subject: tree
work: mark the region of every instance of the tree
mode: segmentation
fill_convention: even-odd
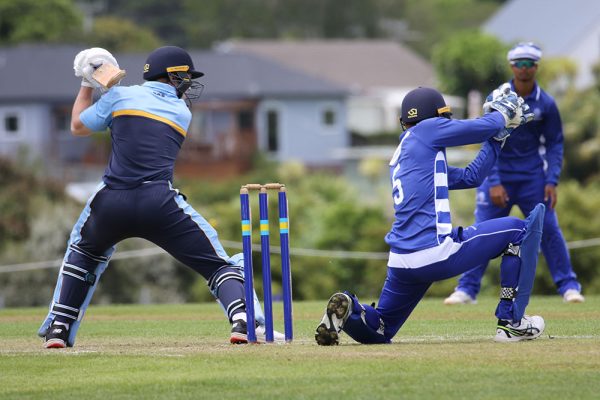
[[[12,45],[23,42],[72,42],[81,36],[83,20],[81,13],[71,0],[47,0],[43,1],[33,0],[0,0],[0,44],[7,45]]]
[[[129,20],[118,17],[101,17],[94,20],[93,28],[86,41],[93,46],[106,48],[113,52],[140,51],[149,51],[161,45],[161,41],[151,30],[137,26],[136,24]]]
[[[426,58],[431,58],[432,50],[439,41],[462,31],[476,29],[499,8],[501,1],[493,0],[376,0],[382,14],[389,21],[393,21],[404,26],[398,39],[406,41],[406,44]]]
[[[565,96],[561,102],[560,107],[565,138],[563,172],[564,176],[575,179],[580,182],[590,182],[597,181],[600,176],[600,117],[597,111],[600,107],[600,91],[594,87],[583,91],[572,91]]]
[[[437,45],[433,51],[432,62],[437,73],[443,91],[464,97],[472,90],[476,90],[482,93],[487,93],[510,77],[505,56],[508,49],[497,39],[493,36],[476,31],[460,33]]]

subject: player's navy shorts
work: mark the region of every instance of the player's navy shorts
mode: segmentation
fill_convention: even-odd
[[[208,279],[217,269],[227,264],[229,259],[218,239],[215,229],[197,212],[187,203],[185,197],[172,187],[169,181],[154,181],[145,183],[133,189],[111,189],[103,185],[89,201],[71,235],[70,245],[74,244],[76,249],[98,256],[111,254],[115,245],[126,238],[139,237],[147,240],[161,247],[182,263],[190,267]]]

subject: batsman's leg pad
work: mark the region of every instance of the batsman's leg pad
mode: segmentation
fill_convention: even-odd
[[[513,315],[513,321],[521,321],[525,312],[534,283],[536,269],[542,234],[545,211],[545,206],[540,202],[531,212],[526,221],[526,232],[520,247],[521,266],[518,281],[518,292],[514,302]]]
[[[217,270],[208,280],[208,285],[213,296],[215,296],[223,308],[230,322],[233,315],[239,312],[245,311],[244,280],[244,276],[238,268],[230,265],[225,265]]]
[[[60,315],[69,319],[69,334],[67,346],[72,347],[75,342],[76,335],[82,319],[88,307],[101,275],[106,269],[111,256],[114,253],[115,247],[110,248],[103,256],[97,256],[83,250],[75,244],[70,243],[59,272],[56,286],[47,316],[38,331],[39,337],[44,337],[57,315]],[[83,300],[79,306],[68,305],[60,303],[60,298],[63,287],[63,281],[65,277],[73,278],[80,282],[87,292]]]
[[[255,321],[260,325],[265,325],[265,318],[263,310],[260,302],[257,295],[255,289],[253,293],[255,316]],[[243,253],[238,253],[230,257],[229,261],[232,267],[238,269],[242,276],[244,276],[244,262]],[[226,309],[218,299],[217,299],[222,308],[227,316],[227,312]]]
[[[365,304],[361,304],[355,295],[348,292],[344,292],[352,298],[352,311],[348,318],[345,322],[342,329],[346,334],[359,343],[368,344],[383,344],[390,343],[390,340],[384,336],[384,324],[376,310],[371,306]]]

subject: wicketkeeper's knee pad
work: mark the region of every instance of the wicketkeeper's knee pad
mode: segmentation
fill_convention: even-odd
[[[114,247],[110,249],[102,256],[95,255],[83,250],[74,244],[70,244],[59,273],[52,301],[50,305],[48,315],[38,331],[38,335],[44,337],[56,316],[61,316],[65,318],[69,321],[69,334],[67,345],[71,348],[74,344],[76,335],[81,321],[90,302],[101,275],[107,267],[110,257],[114,251]],[[61,292],[65,298],[63,283],[64,277],[69,277],[75,279],[76,285],[71,287],[71,290],[75,291],[74,296],[77,304],[61,304]]]
[[[357,342],[365,344],[383,344],[390,343],[390,340],[384,336],[384,324],[376,310],[371,306],[365,304],[361,304],[356,296],[348,292],[344,292],[352,298],[352,311],[348,318],[344,323],[342,330]]]

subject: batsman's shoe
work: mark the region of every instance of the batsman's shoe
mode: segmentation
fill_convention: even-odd
[[[56,324],[50,326],[45,337],[44,348],[63,348],[67,347],[68,331],[67,326]]]
[[[585,299],[578,290],[574,289],[568,289],[563,295],[563,301],[567,303],[581,303],[585,301]]]
[[[445,305],[468,304],[477,304],[477,300],[465,292],[460,290],[456,290],[449,296],[443,301]]]
[[[230,340],[231,344],[244,344],[248,343],[247,332],[247,325],[246,321],[242,320],[233,321],[232,326]],[[257,343],[266,343],[266,331],[263,325],[256,324],[256,328],[255,331],[256,335]],[[274,343],[285,343],[285,336],[281,333],[274,330],[273,335]]]
[[[318,345],[328,346],[339,344],[339,334],[341,331],[352,310],[352,299],[346,293],[335,293],[329,300],[326,311],[321,321],[316,330],[315,339]]]
[[[544,319],[540,316],[529,316],[525,315],[518,325],[511,324],[510,321],[504,320],[498,320],[498,323],[496,333],[494,340],[498,342],[516,342],[524,340],[531,340],[535,339],[541,335],[545,328],[545,324]]]
[[[256,328],[255,332],[256,332],[257,341],[261,343],[266,343],[266,330],[264,325],[258,325]],[[273,332],[273,342],[276,343],[285,343],[285,335],[275,330]]]
[[[230,339],[230,343],[235,344],[243,344],[248,343],[247,336],[247,325],[246,321],[239,319],[241,320],[236,320],[232,322],[231,334]]]

